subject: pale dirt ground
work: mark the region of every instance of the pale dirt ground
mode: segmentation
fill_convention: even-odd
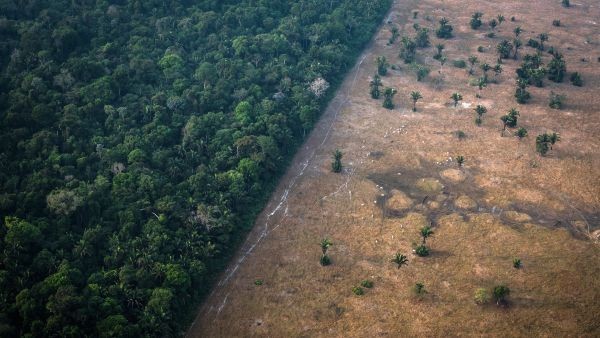
[[[455,38],[443,41],[448,62],[440,75],[433,48],[419,50],[419,60],[433,69],[428,79],[417,83],[414,74],[397,58],[399,43],[386,47],[390,26],[385,24],[345,81],[330,106],[298,155],[236,258],[201,309],[188,337],[304,336],[371,337],[495,336],[600,337],[600,245],[597,240],[600,218],[600,67],[600,3],[594,0],[573,1],[570,9],[561,8],[560,1],[469,1],[415,0],[396,2],[389,16],[403,34],[414,35],[413,22],[434,30],[440,17],[448,17],[455,29]],[[529,88],[534,98],[526,105],[517,105],[514,99],[515,70],[521,61],[506,60],[497,84],[489,84],[478,102],[466,71],[452,66],[450,61],[475,55],[493,65],[496,59],[495,46],[503,37],[512,39],[515,26],[523,27],[522,41],[548,31],[548,46],[555,46],[564,54],[569,72],[578,71],[583,74],[584,88],[545,81],[545,88]],[[381,54],[401,68],[382,78],[385,85],[398,88],[395,110],[386,110],[368,95],[368,82],[376,70],[374,59]],[[491,288],[502,282],[511,288],[510,307],[477,306],[472,299],[476,288]],[[509,132],[502,138],[500,117],[513,106],[522,112],[518,123],[528,129],[529,136],[520,141]],[[484,23],[501,13],[508,19],[497,30],[496,39],[485,38],[487,25],[474,32],[467,24],[473,11],[484,12]],[[535,153],[535,135],[547,131],[560,132],[562,139],[544,159]],[[428,242],[433,251],[430,257],[420,258],[412,253],[413,243],[419,242],[419,227],[433,223],[435,234]],[[402,204],[413,203],[409,210],[382,208],[392,189],[403,191]],[[320,240],[327,236],[335,243],[329,252],[333,265],[320,267]],[[336,147],[344,152],[342,175],[330,172],[331,154]],[[546,106],[551,89],[567,97],[563,110],[552,110]],[[489,108],[481,128],[474,125],[474,106],[480,102]],[[376,284],[362,296],[355,296],[350,289],[368,277]],[[409,256],[409,264],[399,270],[389,261],[397,250]],[[408,93],[418,89],[424,97],[413,114]],[[428,294],[417,300],[410,288],[417,282],[424,282]],[[463,104],[453,109],[450,96],[454,91],[464,94]],[[466,165],[459,171],[451,158],[464,155]],[[514,257],[522,258],[523,269],[512,268]],[[468,137],[459,141],[453,132],[463,130]],[[561,19],[562,27],[552,27],[552,19]],[[411,19],[414,9],[420,12],[417,20]],[[256,278],[265,281],[262,286],[253,285]],[[534,52],[526,46],[519,55]],[[486,47],[485,53],[476,52],[479,45]],[[433,46],[441,41],[431,35]]]

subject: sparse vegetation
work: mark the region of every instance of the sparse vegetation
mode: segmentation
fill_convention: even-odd
[[[452,38],[452,34],[453,28],[449,23],[449,22],[446,18],[442,18],[439,22],[439,27],[436,31],[436,35],[438,38],[447,39]]]
[[[456,92],[452,94],[450,98],[453,100],[454,106],[455,107],[457,107],[459,100],[460,102],[463,98],[461,94],[457,92]]]
[[[259,286],[263,285],[263,280],[261,279],[256,279],[254,282],[255,285],[258,286]]]
[[[389,65],[385,56],[380,56],[376,58],[377,68],[378,75],[383,76],[385,76],[387,73],[388,69],[387,69]]]
[[[513,261],[513,266],[515,269],[519,269],[523,266],[522,265],[521,259],[517,258],[514,258]]]
[[[459,130],[455,132],[456,137],[460,140],[462,140],[466,138],[466,133],[464,131],[460,130]]]
[[[432,236],[433,236],[434,232],[432,228],[429,226],[425,226],[420,229],[420,234],[422,238],[422,244],[425,245],[426,243],[426,239]]]
[[[483,13],[479,12],[475,12],[471,17],[470,22],[470,27],[473,29],[478,29],[482,24],[481,17],[482,19]]]
[[[435,59],[439,60],[442,56],[442,52],[445,47],[444,44],[437,44],[436,47],[436,54],[432,57]]]
[[[352,289],[352,293],[355,295],[360,296],[364,295],[364,291],[362,287],[358,286],[353,286]]]
[[[474,67],[479,61],[477,57],[473,55],[470,55],[468,59],[470,65],[469,74],[473,74],[473,71]]]
[[[563,102],[565,97],[566,96],[557,94],[552,91],[550,95],[549,102],[549,107],[553,109],[561,109],[563,105]]]
[[[538,36],[538,37],[540,40],[540,49],[543,51],[545,49],[544,44],[544,42],[548,41],[548,37],[549,38],[547,33],[540,33]]]
[[[336,173],[340,173],[342,170],[342,165],[341,160],[343,156],[342,152],[338,149],[336,149],[333,154],[332,169],[333,172]]]
[[[413,288],[414,293],[418,296],[420,296],[426,293],[427,293],[424,283],[420,282],[417,282]]]
[[[383,107],[387,109],[394,109],[393,97],[398,92],[393,88],[386,87],[383,93],[384,96]]]
[[[583,83],[580,73],[576,72],[575,72],[571,74],[570,79],[572,85],[580,87],[584,84]]]
[[[498,285],[493,288],[493,292],[494,301],[495,299],[497,305],[502,305],[506,303],[506,297],[510,294],[510,290],[507,286],[503,285]]]
[[[481,122],[481,120],[483,117],[483,115],[487,113],[487,109],[485,106],[478,104],[474,109],[474,110],[476,114],[476,119],[479,119]]]
[[[326,266],[331,264],[331,261],[327,253],[328,250],[333,244],[330,239],[326,238],[322,239],[320,243],[320,246],[322,251],[322,255],[320,259],[320,263],[322,266]],[[341,151],[339,157],[341,161]],[[337,149],[335,153],[339,152]]]
[[[466,68],[466,62],[463,60],[453,60],[452,64],[454,67],[463,69]]]
[[[421,99],[422,97],[421,93],[418,91],[412,91],[410,95],[413,102],[413,112],[415,112],[417,111],[416,106],[417,101]]]
[[[419,82],[429,75],[430,71],[430,69],[423,65],[415,63],[414,63],[410,65],[412,66],[411,67],[415,72],[417,79]]]
[[[361,281],[360,285],[365,288],[369,288],[369,289],[373,287],[374,283],[370,280],[366,279],[368,280],[365,280]]]
[[[389,46],[390,45],[394,44],[399,35],[399,29],[395,26],[394,25],[391,29],[391,35],[388,41]]]
[[[415,248],[415,252],[418,256],[422,257],[425,257],[429,255],[429,249],[424,245],[419,245]]]
[[[484,305],[488,303],[489,303],[490,299],[489,293],[487,289],[483,288],[478,288],[475,292],[474,299],[475,303],[479,305]]]
[[[407,264],[408,264],[408,258],[404,255],[399,252],[397,252],[391,261],[397,265],[397,269],[399,269],[403,266]]]

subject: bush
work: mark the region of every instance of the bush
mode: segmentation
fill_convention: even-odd
[[[362,280],[364,281],[360,281],[362,282],[360,283],[362,287],[367,288],[372,288],[373,286],[374,285],[372,281],[368,280]]]
[[[516,134],[517,138],[518,136],[520,140],[521,139],[527,136],[528,133],[526,129],[527,128],[521,127],[517,130]]]
[[[327,266],[331,264],[331,260],[330,260],[329,256],[325,255],[322,255],[320,259],[320,264],[323,266]]]
[[[430,69],[422,65],[417,64],[413,64],[413,69],[414,69],[417,76],[417,81],[421,81],[430,73]]]
[[[255,285],[258,286],[259,286],[263,285],[263,280],[261,279],[256,279],[254,282]]]
[[[549,107],[553,108],[554,109],[561,109],[563,105],[563,101],[565,97],[562,95],[556,94],[553,92],[551,92],[549,102]]]
[[[427,293],[424,283],[420,282],[417,282],[413,288],[414,293],[417,295],[422,295],[426,293]]]
[[[478,52],[483,53],[485,51],[483,46],[478,46],[477,49]]]
[[[553,20],[552,25],[556,27],[560,27],[561,25],[561,24],[560,20],[555,20],[557,19]]]
[[[455,132],[456,137],[461,140],[465,138],[466,138],[466,134],[461,130],[459,130]]]
[[[513,267],[517,269],[521,268],[522,267],[522,263],[520,259],[516,258],[514,259],[513,260]]]
[[[439,27],[436,31],[436,36],[439,38],[448,39],[452,37],[452,34],[453,28],[449,23],[449,22],[446,18],[442,18],[439,22],[440,26]]]
[[[352,291],[355,295],[360,296],[364,294],[364,289],[363,291],[362,287],[358,286],[353,286],[352,289]]]
[[[475,303],[479,305],[483,305],[488,303],[490,299],[489,293],[488,293],[487,289],[483,288],[478,288],[475,292],[474,299]]]
[[[466,61],[462,60],[454,60],[452,63],[454,67],[463,69],[467,67]]]
[[[570,0],[562,0],[562,2],[561,2],[563,7],[570,7]]]
[[[539,49],[540,45],[540,44],[537,40],[533,39],[530,38],[527,43],[527,46],[534,48]]]
[[[475,119],[475,123],[477,126],[481,126],[482,122],[482,118],[478,116]]]
[[[415,252],[418,256],[423,257],[430,255],[428,254],[430,253],[428,248],[424,245],[420,245],[416,247]]]
[[[495,38],[496,36],[495,32],[490,32],[485,35],[489,38]]]
[[[475,12],[472,16],[470,22],[470,27],[473,29],[478,29],[482,24],[481,18],[483,15],[483,13],[479,12]]]
[[[575,86],[577,86],[581,87],[583,83],[582,80],[580,73],[576,72],[575,72],[571,74],[570,79],[571,83]]]

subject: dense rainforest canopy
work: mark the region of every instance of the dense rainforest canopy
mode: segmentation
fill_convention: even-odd
[[[0,253],[0,336],[61,337],[180,336],[213,278],[242,239],[295,149],[315,122],[328,97],[327,84],[335,88],[392,3],[388,0],[0,0]]]

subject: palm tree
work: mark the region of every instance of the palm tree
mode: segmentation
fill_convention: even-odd
[[[479,77],[477,81],[477,85],[479,89],[479,93],[478,96],[481,97],[482,88],[487,86],[487,81],[485,77]]]
[[[418,91],[412,91],[410,95],[413,102],[413,112],[416,112],[416,104],[418,100],[422,98],[422,96],[420,92]]]
[[[550,149],[551,151],[553,146],[556,142],[557,142],[561,140],[560,135],[558,133],[554,132],[553,133],[549,135]]]
[[[380,95],[380,92],[379,87],[382,85],[380,76],[377,74],[375,74],[372,81],[370,83],[371,91],[370,91],[372,99],[378,99]]]
[[[480,118],[484,115],[483,114],[487,113],[487,108],[485,106],[481,105],[477,105],[474,109],[479,118]]]
[[[323,255],[326,255],[328,248],[333,245],[332,241],[329,238],[325,237],[325,239],[324,237],[320,243],[320,244],[322,251]]]
[[[384,76],[387,74],[387,70],[388,64],[387,59],[384,57],[386,56],[380,56],[376,58],[378,73],[380,76]]]
[[[470,56],[468,59],[468,60],[470,64],[469,74],[473,74],[473,68],[476,63],[478,63],[478,58],[475,56]]]
[[[540,45],[540,49],[543,50],[544,50],[544,42],[547,41],[548,41],[548,34],[546,33],[540,33],[538,36],[541,42]]]
[[[514,28],[513,32],[514,32],[516,38],[520,37],[519,36],[522,32],[523,31],[521,27],[520,26],[516,26],[518,27]]]
[[[397,269],[401,269],[399,268],[407,264],[408,262],[408,258],[404,255],[398,252],[397,252],[394,257],[391,261],[392,262],[396,264],[397,264]]]
[[[438,44],[436,45],[437,53],[438,54],[434,55],[434,58],[441,58],[442,54],[442,50],[445,48],[444,44]]]
[[[420,229],[420,233],[422,237],[422,244],[425,245],[426,243],[426,239],[433,235],[434,233],[430,226],[425,226]]]
[[[505,298],[510,294],[510,290],[507,286],[503,285],[498,285],[493,288],[493,296],[496,301],[496,304],[499,305],[505,302]]]
[[[451,98],[454,102],[454,107],[456,107],[459,101],[461,101],[463,98],[461,94],[456,92],[451,95]]]
[[[494,74],[495,72],[495,77],[502,73],[503,69],[501,65],[502,64],[496,64],[493,68]]]
[[[459,167],[463,167],[461,166],[463,165],[465,160],[464,156],[460,155],[456,157],[456,160]]]
[[[491,67],[488,63],[484,63],[480,65],[480,67],[484,73],[485,80],[487,81],[488,77],[487,78],[487,73],[491,68]]]
[[[333,154],[332,171],[336,173],[340,173],[342,170],[342,165],[341,160],[343,155],[341,151],[338,149],[336,149]]]
[[[522,41],[519,39],[515,39],[513,40],[514,50],[514,57],[513,55],[514,60],[517,60],[518,56],[518,51],[519,49],[522,45]]]
[[[394,107],[393,100],[392,102],[393,97],[396,93],[396,90],[388,87],[389,88],[385,88],[384,93],[383,91],[384,97],[383,107],[389,109],[393,109]]]
[[[500,25],[501,24],[505,21],[505,17],[502,15],[497,15],[498,24]]]

